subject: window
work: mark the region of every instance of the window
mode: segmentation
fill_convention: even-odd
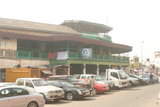
[[[29,95],[29,92],[27,90],[20,88],[13,88],[12,90],[13,96],[25,95]]]
[[[20,79],[17,81],[17,85],[22,85],[23,87],[24,83],[24,80]]]
[[[115,77],[115,78],[119,79],[118,76],[119,75],[115,72],[111,72],[111,76]]]
[[[55,82],[51,82],[54,86],[58,87],[62,87],[62,84],[60,82],[54,81]]]
[[[86,76],[83,76],[82,74],[81,79],[86,79]]]
[[[32,80],[32,81],[35,86],[47,86],[48,85],[46,81],[42,79],[34,79],[36,80]]]
[[[12,96],[11,90],[8,88],[6,89],[4,89],[0,91],[0,98],[3,98]]]
[[[29,87],[33,87],[34,89],[34,87],[31,81],[30,80],[26,80],[25,86]]]

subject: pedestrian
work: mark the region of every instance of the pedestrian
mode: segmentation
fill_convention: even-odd
[[[91,87],[94,88],[95,81],[93,77],[94,76],[91,76],[90,81]]]
[[[93,77],[92,75],[91,78],[89,80],[90,85],[92,90],[91,91],[91,96],[95,96],[96,94],[96,89],[94,88],[95,82],[94,78]]]
[[[150,75],[150,84],[154,83],[153,82],[153,75],[151,71],[149,77]]]

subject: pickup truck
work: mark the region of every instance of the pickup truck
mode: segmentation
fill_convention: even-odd
[[[38,93],[42,94],[46,102],[51,101],[59,101],[59,99],[64,98],[65,94],[63,89],[53,86],[47,84],[47,83],[44,79],[40,78],[19,78],[16,80],[16,84],[20,86],[24,86],[29,89],[37,93]]]
[[[123,70],[111,69],[106,69],[106,71],[101,73],[100,74],[100,75],[103,79],[113,81],[114,85],[114,87],[119,88],[129,87],[129,81],[127,79],[127,75]]]

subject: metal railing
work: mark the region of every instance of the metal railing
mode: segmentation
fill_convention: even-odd
[[[35,51],[30,51],[18,50],[16,53],[16,57],[19,58],[23,58],[27,59],[25,58],[32,59],[50,59],[48,58],[48,54],[47,52]],[[121,62],[129,62],[129,57],[121,56],[117,56],[107,55],[103,54],[105,55],[99,54],[94,54],[93,53],[92,58],[86,60],[93,60],[102,61],[106,61]],[[82,58],[80,53],[73,52],[69,52],[68,57],[68,59],[75,59],[79,60],[84,59]]]

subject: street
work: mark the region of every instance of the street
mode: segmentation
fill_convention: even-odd
[[[50,103],[45,105],[45,107],[80,107],[160,107],[160,104],[156,104],[156,100],[159,92],[160,92],[160,84],[154,84],[152,85],[144,86],[128,88],[119,90],[113,90],[104,94],[98,94],[97,96],[93,97],[88,97],[82,100],[78,101],[74,101],[60,100],[62,101],[55,103],[57,102]]]

